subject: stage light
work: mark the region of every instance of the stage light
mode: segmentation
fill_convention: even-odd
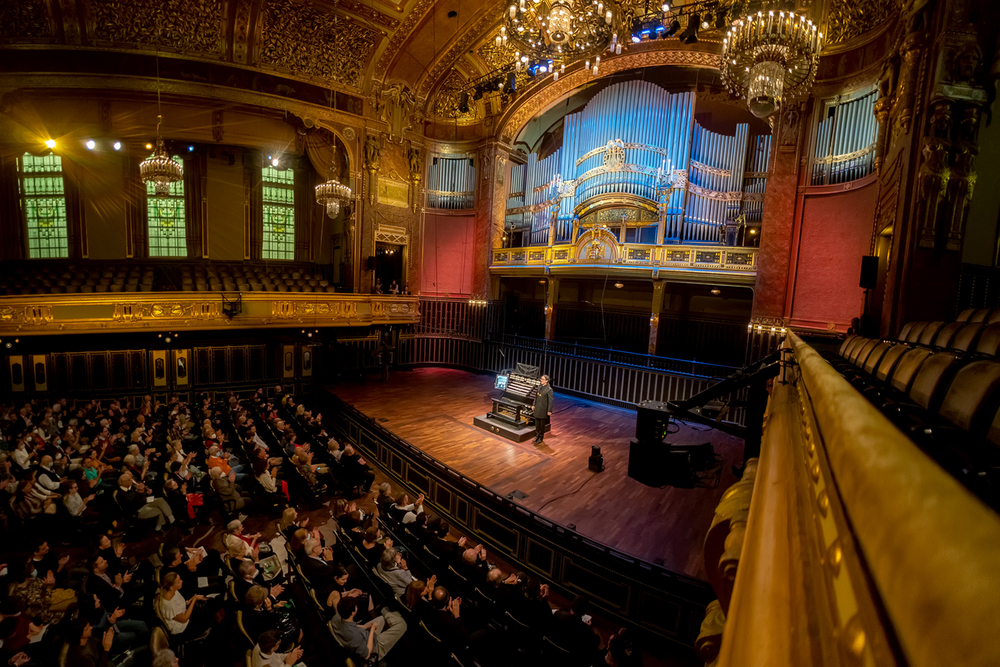
[[[458,106],[458,111],[463,114],[466,114],[470,112],[469,99],[469,95],[467,92],[463,92],[460,99]]]
[[[680,29],[680,25],[679,21],[675,19],[671,22],[670,26],[665,35],[665,37],[670,37],[674,35]]]
[[[153,147],[154,146],[150,143],[147,143],[146,142],[145,147],[147,150],[151,150]]]
[[[638,43],[642,40],[641,39],[638,35],[632,35],[632,39],[631,37],[633,43]]]
[[[664,13],[669,12],[670,8],[668,3],[664,3],[663,5],[662,3],[661,9]]]
[[[115,141],[113,144],[113,149],[117,151],[121,149],[122,145],[120,141]]]
[[[699,14],[694,14],[689,20],[687,27],[680,36],[683,40],[685,44],[692,44],[698,42],[698,32],[701,22],[701,18]]]
[[[54,149],[56,146],[56,141],[53,139],[49,139],[44,142],[45,146],[50,149]]]
[[[271,161],[271,165],[274,167],[278,167],[280,162],[278,158],[272,158]]]
[[[507,78],[506,84],[503,90],[504,93],[510,95],[515,93],[516,89],[516,78],[514,72],[509,72]]]
[[[703,20],[701,23],[701,29],[707,29],[711,26],[708,20]]]
[[[717,11],[715,19],[715,25],[716,29],[725,29],[727,24],[726,20],[728,12],[728,9],[722,8]]]
[[[94,150],[96,147],[96,143],[95,141],[91,139],[86,142],[86,147],[90,150]]]
[[[750,234],[756,234],[756,230],[755,229],[751,229],[750,232]]]
[[[187,148],[188,152],[193,152],[195,149],[196,148],[192,145],[189,145]]]

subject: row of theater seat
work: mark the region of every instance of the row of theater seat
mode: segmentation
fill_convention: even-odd
[[[98,262],[80,264],[30,262],[26,263],[6,263],[0,270],[0,294],[5,295],[172,291],[306,292],[335,292],[336,288],[320,273],[309,267],[274,268],[268,265],[229,265],[216,263],[139,265],[105,264]]]
[[[1000,324],[935,322],[906,324],[897,341],[851,336],[846,339],[831,362],[854,386],[903,430],[926,452],[986,502],[996,508],[1000,507],[998,488],[1000,481],[1000,362],[995,358],[1000,344]]]

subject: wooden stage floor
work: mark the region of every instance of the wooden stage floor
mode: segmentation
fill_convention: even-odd
[[[555,521],[575,525],[578,533],[627,553],[701,579],[706,578],[702,555],[703,542],[720,496],[735,480],[730,468],[742,460],[743,440],[700,425],[680,424],[680,430],[667,438],[671,444],[698,444],[710,441],[723,460],[720,484],[715,488],[652,488],[627,477],[629,442],[635,431],[635,412],[556,393],[551,432],[542,446],[515,443],[473,426],[473,417],[490,411],[494,377],[454,369],[424,368],[407,371],[392,371],[386,385],[375,379],[364,385],[354,382],[327,387],[332,392],[432,456],[503,496],[517,489],[529,495],[519,504]],[[601,474],[587,470],[592,444],[601,446],[606,468]]]

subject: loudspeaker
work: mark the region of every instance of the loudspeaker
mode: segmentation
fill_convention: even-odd
[[[637,416],[635,437],[641,442],[662,442],[666,434],[670,416],[666,404],[658,401],[644,401],[637,404]]]
[[[628,466],[628,476],[633,479],[649,486],[658,487],[664,486],[669,481],[670,457],[671,446],[665,443],[644,441],[633,438],[630,442],[630,448]]]
[[[604,459],[599,446],[592,446],[592,453],[589,459],[589,464],[588,466],[589,470],[596,472],[600,472],[604,470]]]
[[[878,256],[862,256],[862,262],[859,286],[864,289],[871,289],[876,287],[878,267]]]
[[[376,257],[372,256],[368,256],[366,263],[366,269],[370,271],[375,270],[376,266]]]

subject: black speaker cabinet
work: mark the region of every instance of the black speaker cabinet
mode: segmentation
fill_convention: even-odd
[[[665,403],[654,401],[644,401],[637,404],[637,416],[635,437],[640,441],[645,442],[649,441],[662,442],[667,432],[670,416]]]
[[[872,289],[876,287],[878,268],[878,256],[862,256],[862,262],[859,286],[864,289]]]

